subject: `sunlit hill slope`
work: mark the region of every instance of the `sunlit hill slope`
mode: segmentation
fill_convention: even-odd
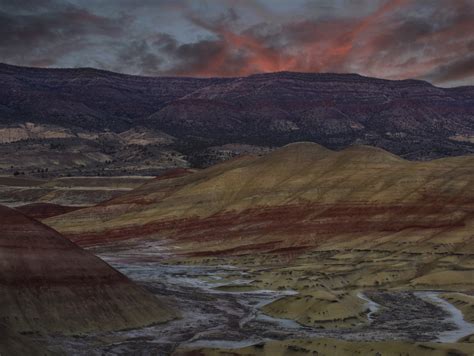
[[[375,147],[355,146],[341,151],[331,151],[313,143],[291,144],[262,157],[244,157],[197,172],[174,178],[154,180],[117,198],[95,207],[79,210],[44,221],[83,246],[158,243],[167,249],[183,255],[207,255],[316,249],[357,248],[442,252],[472,251],[474,220],[474,156],[463,156],[424,162],[410,162]]]

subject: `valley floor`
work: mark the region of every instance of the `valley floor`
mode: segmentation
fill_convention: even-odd
[[[374,351],[379,343],[389,341],[397,344],[396,351],[408,345],[420,351],[436,350],[450,344],[453,350],[474,351],[474,344],[468,342],[453,344],[464,337],[468,341],[469,335],[474,334],[474,324],[465,321],[457,308],[440,297],[443,293],[434,291],[392,290],[377,289],[344,291],[338,298],[354,298],[360,307],[359,317],[348,316],[345,324],[323,323],[310,324],[266,314],[263,309],[273,315],[271,306],[290,298],[310,298],[290,289],[261,289],[255,281],[258,276],[271,270],[269,266],[253,267],[222,265],[196,265],[164,264],[160,261],[147,261],[125,258],[102,256],[113,266],[157,295],[173,297],[182,317],[166,324],[155,325],[140,329],[73,337],[50,337],[48,343],[64,350],[69,354],[97,355],[106,354],[149,354],[154,355],[187,354],[196,349],[205,354],[219,354],[220,350],[231,349],[236,352],[243,350],[248,354],[274,354],[263,352],[270,347],[284,354],[289,350],[294,354],[307,353],[297,342],[290,344],[288,340],[304,340],[313,342],[316,348],[316,340],[330,339],[329,344],[336,342],[347,342],[351,345],[371,343]],[[285,343],[280,351],[273,343]],[[390,350],[382,346],[379,350]]]

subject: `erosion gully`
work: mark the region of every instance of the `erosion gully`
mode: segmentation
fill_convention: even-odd
[[[232,266],[203,266],[165,265],[158,262],[141,262],[101,256],[109,263],[133,280],[159,296],[171,296],[175,301],[175,307],[181,312],[181,318],[170,322],[138,329],[109,333],[98,333],[81,337],[52,337],[47,341],[70,354],[80,355],[125,354],[138,354],[169,355],[178,347],[203,347],[238,348],[277,339],[330,337],[346,340],[392,340],[454,342],[465,336],[474,333],[474,325],[465,321],[461,312],[451,304],[439,297],[437,291],[360,291],[357,295],[366,302],[368,324],[348,329],[321,329],[305,326],[291,320],[270,317],[260,310],[263,306],[286,296],[298,294],[294,291],[259,290],[231,292],[218,289],[223,286],[245,286],[252,282],[251,276],[243,269]]]

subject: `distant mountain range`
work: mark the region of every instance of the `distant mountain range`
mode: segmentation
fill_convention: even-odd
[[[253,75],[248,77],[224,78],[146,77],[126,75],[88,68],[74,69],[49,69],[29,68],[0,64],[0,142],[10,143],[31,137],[68,146],[73,136],[76,146],[79,140],[93,140],[108,131],[112,136],[140,127],[140,135],[159,138],[160,144],[181,157],[183,162],[173,161],[172,166],[202,166],[233,155],[232,149],[228,155],[213,151],[214,158],[209,159],[209,150],[227,144],[248,145],[260,147],[271,147],[304,140],[316,142],[333,149],[340,149],[353,144],[366,144],[380,147],[408,159],[428,159],[474,152],[474,86],[451,88],[440,88],[419,80],[392,81],[365,77],[354,74],[318,74],[283,72]],[[32,136],[28,133],[12,134],[11,130],[29,122],[40,126],[41,135]],[[125,160],[112,155],[108,158],[94,160],[96,166],[113,159]],[[92,151],[110,155],[110,148],[96,147]],[[138,154],[133,157],[135,162],[144,161],[146,155]],[[127,150],[123,141],[114,152]],[[7,167],[12,162],[0,162],[0,166]],[[22,150],[16,144],[15,151]]]

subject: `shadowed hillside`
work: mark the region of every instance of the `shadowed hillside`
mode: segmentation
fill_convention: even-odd
[[[3,225],[0,234],[0,320],[11,332],[30,333],[40,333],[79,334],[83,332],[115,330],[141,326],[173,319],[175,315],[166,302],[160,300],[132,282],[126,277],[90,253],[81,249],[52,229],[14,210],[0,206],[0,217]]]

